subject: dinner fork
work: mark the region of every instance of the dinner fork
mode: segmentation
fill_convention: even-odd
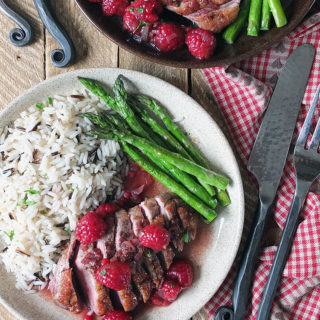
[[[295,145],[294,149],[293,158],[296,175],[296,189],[289,213],[273,263],[264,292],[260,305],[258,313],[257,320],[268,320],[271,309],[273,300],[277,290],[280,279],[290,253],[296,231],[299,224],[299,215],[310,187],[315,180],[320,176],[320,156],[319,152],[320,134],[320,118],[318,121],[311,140],[310,146],[307,148],[307,142],[314,113],[319,100],[320,90],[319,84],[315,96]]]

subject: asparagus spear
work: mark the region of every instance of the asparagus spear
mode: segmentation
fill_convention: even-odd
[[[137,97],[140,102],[145,106],[152,110],[163,122],[169,131],[170,131],[192,156],[193,159],[199,164],[207,169],[210,169],[210,167],[206,161],[194,147],[191,141],[182,133],[180,129],[172,120],[170,116],[165,109],[155,102],[155,101],[148,97],[143,95],[138,95]],[[227,193],[223,190],[218,190],[218,199],[223,207],[231,203],[230,199]],[[208,185],[202,184],[206,189],[211,196],[216,194],[215,189]],[[201,179],[198,181],[202,182]]]
[[[217,204],[217,200],[212,198],[203,187],[198,184],[193,178],[183,171],[182,171],[169,163],[161,161],[161,159],[155,157],[153,153],[146,152],[147,157],[162,170],[168,174],[174,177],[184,185],[190,191],[195,194],[198,198],[202,200],[208,205],[213,208],[215,208]],[[110,114],[103,117],[99,115],[93,114],[84,113],[79,115],[82,117],[87,117],[90,121],[99,126],[103,128],[111,127],[116,130],[116,126],[124,130],[130,131],[130,128],[120,119],[115,116]]]
[[[248,18],[250,7],[251,0],[243,0],[241,3],[239,13],[237,19],[231,24],[226,28],[222,35],[226,42],[230,44],[234,43],[235,40],[238,36],[242,30],[244,28]]]
[[[159,181],[170,190],[176,194],[184,200],[188,204],[206,218],[210,223],[217,215],[215,211],[204,204],[185,188],[170,177],[156,168],[149,162],[140,155],[137,151],[130,147],[126,143],[122,143],[124,151],[128,153],[133,160],[135,161],[143,168]]]
[[[80,77],[78,77],[79,81],[90,91],[102,100],[114,110],[117,112],[119,112],[117,105],[113,97],[100,85],[97,81],[86,78]]]
[[[184,158],[179,154],[172,152],[153,143],[144,138],[136,136],[130,133],[126,132],[122,132],[118,130],[113,129],[112,132],[104,129],[97,129],[90,132],[90,134],[98,136],[102,138],[107,138],[119,140],[126,142],[140,149],[144,153],[151,153],[160,158],[164,161],[169,163],[173,165],[181,170],[186,172],[204,181],[208,184],[215,186],[220,189],[225,190],[229,182],[228,178],[225,177],[215,172],[200,166],[193,162],[189,160]]]
[[[173,122],[170,116],[164,108],[163,108],[152,99],[146,96],[142,95],[138,95],[137,98],[142,104],[150,109],[162,120],[166,127],[176,138],[189,153],[195,162],[205,167],[208,165],[204,159],[196,149],[188,138],[182,132],[178,126]],[[215,190],[211,186],[206,184],[200,179],[200,182],[206,189],[211,196],[215,195]]]
[[[251,36],[258,36],[260,28],[261,9],[262,7],[262,0],[251,0],[251,2],[249,14],[248,25],[247,34]]]
[[[285,14],[280,0],[268,0],[269,5],[277,27],[279,28],[282,27],[287,24],[287,19]]]
[[[177,151],[178,152],[183,156],[192,160],[188,153],[174,137],[156,121],[156,120],[149,116],[149,115],[146,111],[136,104],[132,105],[135,111],[140,115],[141,119],[145,122],[158,134],[163,137],[163,138],[173,149],[173,151]]]
[[[262,6],[261,23],[261,30],[265,30],[265,31],[269,30],[270,26],[271,18],[271,11],[268,0],[263,0]]]

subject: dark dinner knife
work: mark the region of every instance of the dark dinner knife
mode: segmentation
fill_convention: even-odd
[[[315,48],[311,45],[307,44],[299,47],[292,53],[285,65],[280,75],[275,89],[266,112],[251,153],[248,165],[248,170],[252,172],[256,178],[259,184],[259,206],[246,246],[238,273],[233,294],[233,308],[227,307],[220,307],[216,313],[216,320],[239,320],[244,319],[247,309],[248,298],[252,282],[255,272],[255,267],[260,248],[262,237],[264,233],[266,225],[272,213],[271,207],[273,203],[280,181],[292,138],[293,133],[312,66],[315,54]]]

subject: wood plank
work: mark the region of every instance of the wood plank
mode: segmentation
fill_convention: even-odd
[[[168,67],[150,62],[144,59],[137,57],[125,50],[121,49],[119,51],[119,67],[121,68],[134,70],[146,73],[155,76],[164,80],[174,85],[184,91],[188,93],[188,69],[183,69]]]
[[[50,57],[52,50],[59,48],[58,44],[46,30],[46,77],[50,77],[68,71],[84,68],[103,67],[117,67],[118,50],[117,46],[100,33],[83,14],[74,1],[58,1],[50,0],[53,11],[58,18],[59,22],[63,25],[74,43],[77,56],[74,64],[67,68],[60,69],[53,66]]]
[[[12,21],[3,14],[0,14],[0,62],[1,72],[0,85],[1,89],[0,94],[0,111],[11,101],[16,97],[21,94],[27,89],[38,83],[44,79],[44,59],[43,55],[44,45],[44,32],[35,8],[27,1],[10,1],[9,3],[12,8],[23,15],[31,24],[34,31],[34,41],[31,45],[24,47],[16,47],[10,42],[8,37],[10,30],[18,27]]]

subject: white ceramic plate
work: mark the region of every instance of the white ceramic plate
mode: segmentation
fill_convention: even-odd
[[[210,162],[215,170],[228,176],[231,181],[228,191],[232,201],[231,205],[223,209],[213,223],[209,225],[201,224],[196,240],[188,245],[186,254],[193,264],[195,277],[192,287],[182,293],[176,301],[168,307],[156,308],[148,308],[135,316],[136,320],[187,320],[200,309],[218,289],[226,276],[236,255],[242,234],[244,215],[244,203],[243,190],[239,168],[229,143],[217,125],[204,109],[187,95],[170,84],[151,76],[141,73],[127,70],[103,68],[99,69],[79,70],[61,75],[45,81],[26,92],[11,103],[0,115],[0,126],[5,125],[17,116],[19,112],[33,104],[40,102],[48,97],[57,94],[70,94],[73,90],[81,87],[76,76],[83,76],[99,80],[111,87],[118,74],[123,74],[132,84],[131,90],[136,90],[154,97],[164,105],[175,118],[184,118],[179,124],[188,132],[198,148]],[[79,319],[79,317],[61,309],[40,294],[27,295],[15,288],[15,281],[13,276],[8,274],[1,264],[0,269],[0,301],[8,307],[11,312],[21,319],[36,320],[50,319],[59,320]]]

